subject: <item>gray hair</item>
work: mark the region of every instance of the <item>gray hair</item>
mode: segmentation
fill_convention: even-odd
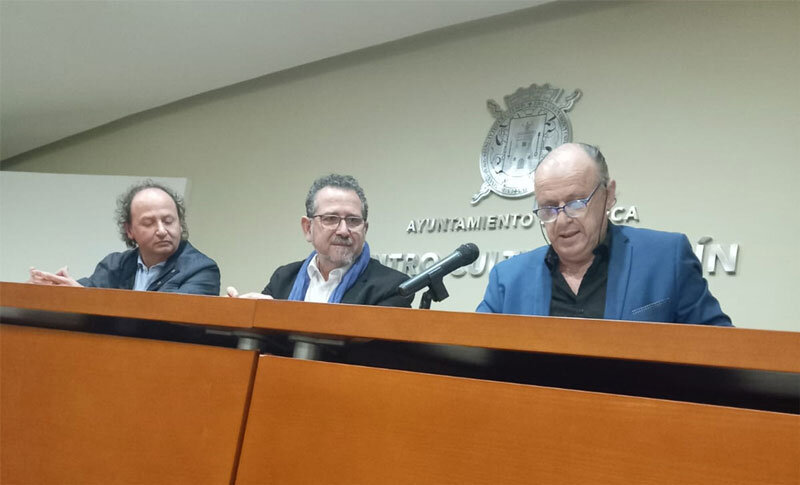
[[[575,143],[580,146],[589,157],[596,163],[599,177],[598,182],[605,186],[607,186],[610,180],[609,170],[604,156],[597,146],[583,143]]]
[[[363,219],[366,220],[368,213],[368,204],[363,190],[356,179],[349,175],[331,174],[316,179],[312,184],[307,195],[305,203],[306,213],[307,217],[313,217],[316,210],[316,204],[315,197],[320,190],[326,187],[332,187],[341,189],[354,191],[358,196],[361,202],[362,214]]]
[[[181,228],[181,239],[185,240],[188,239],[188,229],[185,220],[185,208],[183,199],[173,190],[163,185],[148,179],[130,187],[126,192],[119,196],[115,216],[119,231],[122,239],[130,249],[137,246],[136,241],[128,237],[126,228],[130,226],[131,222],[131,208],[132,202],[136,195],[140,192],[147,189],[158,189],[168,194],[175,204]]]

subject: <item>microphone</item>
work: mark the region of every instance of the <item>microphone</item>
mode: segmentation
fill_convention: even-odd
[[[401,296],[407,296],[415,293],[424,287],[429,286],[434,279],[439,279],[457,269],[473,262],[478,258],[480,252],[477,246],[472,243],[468,243],[462,245],[449,255],[425,271],[399,285],[398,292]]]

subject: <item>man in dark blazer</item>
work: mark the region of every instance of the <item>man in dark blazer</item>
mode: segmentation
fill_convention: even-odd
[[[370,259],[364,271],[350,288],[344,293],[340,303],[402,307],[410,307],[412,297],[402,297],[397,294],[397,286],[407,279],[406,275],[383,265],[374,259]],[[262,293],[277,299],[287,299],[291,291],[295,280],[304,261],[298,261],[280,267],[276,269]]]
[[[100,262],[91,276],[77,280],[71,278],[65,266],[54,274],[31,268],[29,282],[34,284],[140,290],[209,295],[219,295],[220,272],[216,263],[193,247],[187,240],[188,234],[185,219],[185,210],[182,199],[169,188],[149,180],[132,187],[118,199],[117,220],[122,238],[130,249],[126,251],[111,253]]]
[[[701,266],[685,235],[613,225],[605,217],[615,202],[615,181],[610,179],[605,158],[595,146],[571,143],[558,147],[541,162],[535,172],[536,212],[551,244],[501,262],[493,268],[484,298],[477,308],[479,312],[595,318],[731,326],[731,322],[709,290],[701,271]]]
[[[301,218],[301,228],[307,241],[311,243],[314,249],[306,259],[281,266],[273,273],[268,284],[261,293],[249,293],[240,295],[234,287],[227,288],[228,295],[234,297],[283,299],[314,302],[343,303],[403,307],[410,307],[414,296],[403,297],[397,294],[397,286],[408,278],[405,274],[385,266],[370,257],[369,246],[366,242],[368,206],[363,190],[353,176],[333,174],[315,180],[307,195],[305,204],[306,215]]]

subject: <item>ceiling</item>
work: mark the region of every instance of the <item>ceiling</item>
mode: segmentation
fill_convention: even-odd
[[[444,27],[546,3],[553,0],[126,0],[0,0],[0,159],[5,159],[115,120],[191,96],[322,59]]]

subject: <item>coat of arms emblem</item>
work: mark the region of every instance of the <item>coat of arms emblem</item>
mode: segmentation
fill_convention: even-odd
[[[567,113],[581,95],[581,90],[576,90],[562,101],[563,89],[555,88],[547,84],[540,86],[534,84],[527,88],[521,88],[504,98],[508,110],[504,112],[494,100],[487,100],[487,106],[495,121],[488,134],[482,148],[479,166],[484,183],[470,201],[474,205],[491,192],[505,197],[518,198],[534,192],[534,171],[540,162],[551,150],[564,143],[572,141],[572,128]]]

